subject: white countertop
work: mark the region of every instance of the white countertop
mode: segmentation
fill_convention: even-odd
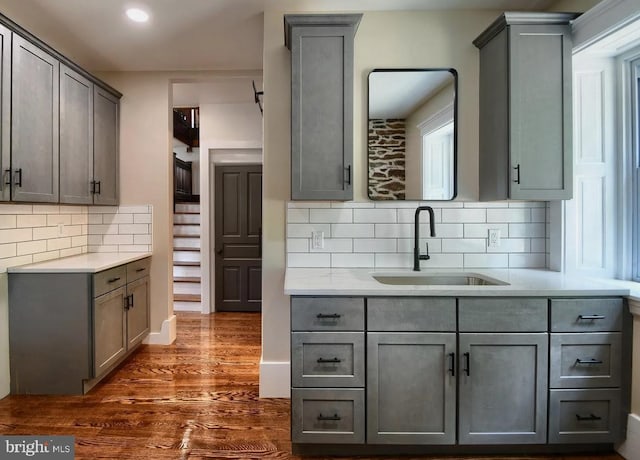
[[[148,257],[152,255],[150,252],[143,253],[138,252],[134,253],[88,253],[19,266],[11,267],[6,270],[10,273],[61,273],[65,272],[78,273],[94,273]]]
[[[410,276],[417,273],[407,269],[390,270],[357,268],[288,268],[285,275],[284,292],[289,295],[346,295],[369,296],[544,296],[628,296],[631,291],[628,283],[610,282],[605,280],[570,276],[557,272],[540,269],[470,269],[466,270],[444,269],[422,269],[421,274],[440,274],[475,273],[509,283],[508,285],[489,286],[395,285],[382,284],[373,278],[371,274],[405,274]]]

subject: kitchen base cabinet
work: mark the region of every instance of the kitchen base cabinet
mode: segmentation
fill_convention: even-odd
[[[460,335],[459,353],[463,362],[460,378],[459,401],[459,444],[533,444],[546,442],[547,371],[548,353],[548,334],[544,333],[505,334],[481,333],[472,334],[464,333]]]
[[[291,298],[292,378],[292,452],[304,455],[436,455],[588,453],[612,452],[614,443],[623,440],[630,399],[630,374],[624,370],[630,365],[631,318],[622,298],[582,298],[552,299],[541,297],[353,297],[295,296]],[[366,379],[361,378],[363,366],[366,370]],[[365,336],[365,353],[360,347]]]
[[[139,260],[96,273],[9,273],[9,327],[11,394],[84,394],[135,350],[149,331],[149,258]]]

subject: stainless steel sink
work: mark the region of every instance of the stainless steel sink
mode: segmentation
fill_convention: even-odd
[[[474,273],[457,273],[425,274],[417,273],[415,274],[399,273],[397,274],[376,274],[372,275],[375,280],[383,284],[394,285],[434,285],[457,286],[487,286],[508,285],[508,283],[482,275]]]

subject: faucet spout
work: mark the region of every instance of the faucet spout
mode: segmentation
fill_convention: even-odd
[[[421,211],[427,211],[429,214],[430,234],[431,238],[436,236],[435,231],[435,218],[433,209],[429,206],[418,206],[415,212],[414,223],[414,262],[413,271],[420,271],[420,260],[428,260],[430,257],[427,250],[427,254],[421,255],[419,247],[419,216]]]

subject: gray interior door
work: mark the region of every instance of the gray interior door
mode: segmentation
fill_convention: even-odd
[[[463,333],[459,335],[460,370],[459,403],[459,444],[533,444],[546,442],[547,408],[548,333],[512,333],[504,334],[482,333]]]
[[[260,311],[261,307],[262,197],[262,165],[223,165],[215,167],[215,253],[213,257],[215,261],[215,311]]]
[[[59,152],[59,62],[44,51],[17,35],[13,35],[12,85],[12,134],[11,138],[12,150],[12,201],[58,202]]]
[[[373,444],[455,444],[455,390],[456,386],[455,365],[456,333],[388,333],[367,333],[367,441]]]
[[[10,201],[10,187],[4,183],[9,180],[8,173],[10,166],[10,151],[11,147],[10,143],[11,111],[11,87],[10,83],[11,75],[11,40],[12,32],[8,29],[0,25],[0,199],[4,201]]]
[[[93,177],[93,84],[88,80],[66,66],[61,64],[60,73],[60,162],[63,166],[60,170],[60,203],[92,204],[93,200],[91,185]]]

